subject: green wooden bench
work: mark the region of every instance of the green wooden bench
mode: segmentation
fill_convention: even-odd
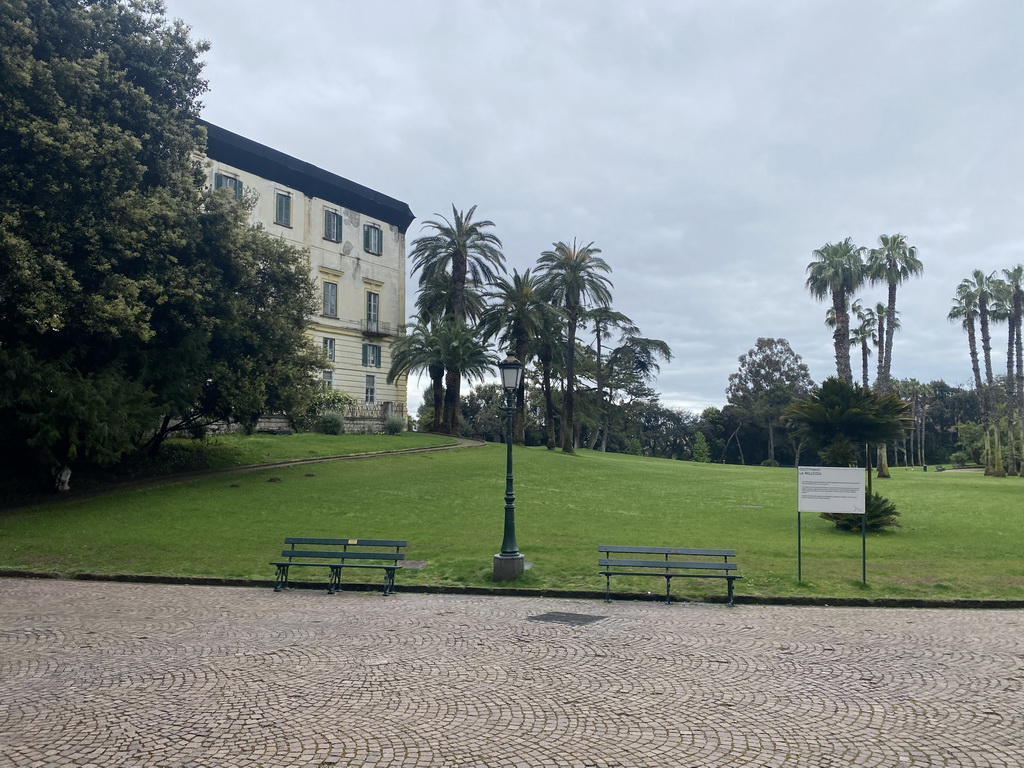
[[[330,595],[341,589],[342,569],[376,569],[384,571],[383,595],[388,595],[394,592],[395,571],[400,568],[405,557],[403,549],[407,547],[407,541],[401,540],[289,537],[283,542],[290,547],[281,552],[282,560],[271,562],[276,568],[274,592],[289,588],[289,570],[293,567],[325,567],[331,569],[327,590]]]
[[[735,557],[735,550],[717,549],[689,549],[685,548],[600,545],[597,550],[602,555],[599,559],[600,574],[606,576],[606,589],[605,602],[610,602],[610,581],[613,576],[654,576],[666,579],[665,604],[671,603],[671,579],[676,578],[703,578],[726,579],[728,587],[728,606],[734,606],[734,581],[743,577],[734,573],[738,566],[729,559]],[[631,558],[610,558],[606,555],[633,555]]]

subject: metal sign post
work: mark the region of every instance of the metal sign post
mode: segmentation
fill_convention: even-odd
[[[865,475],[863,469],[858,468],[818,467],[798,467],[798,581],[802,581],[801,522],[801,512],[806,511],[823,513],[862,514],[862,579],[866,585],[866,520],[865,497]]]

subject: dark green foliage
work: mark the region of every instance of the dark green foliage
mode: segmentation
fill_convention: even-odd
[[[848,466],[855,464],[858,451],[856,445],[885,443],[902,437],[908,405],[894,395],[880,395],[859,385],[832,376],[814,389],[810,397],[792,405],[786,411],[786,417],[795,428],[797,435],[803,438],[825,458],[824,450],[833,458],[826,462],[832,466]]]
[[[344,418],[342,414],[338,413],[327,413],[320,417],[318,423],[318,431],[323,434],[334,435],[342,434],[344,430]]]
[[[862,528],[862,521],[868,531],[876,531],[888,528],[901,527],[897,519],[899,514],[893,502],[877,493],[865,493],[865,516],[854,514],[821,513],[820,517],[833,522],[838,530],[859,532]]]
[[[785,410],[795,399],[805,396],[813,385],[808,368],[785,339],[758,338],[754,347],[739,357],[739,372],[730,375],[727,393],[729,403],[744,412],[750,421],[767,429],[768,439],[768,457],[761,465],[768,466],[778,466],[775,455],[775,430],[782,427],[782,417]]]
[[[384,420],[384,433],[390,435],[397,435],[402,433],[406,427],[406,421],[404,417],[395,414],[391,414]]]
[[[11,0],[0,5],[0,176],[6,198],[0,221],[0,380],[0,459],[44,468],[76,461],[110,464],[148,440],[154,452],[169,433],[219,418],[233,418],[251,429],[261,412],[300,409],[312,391],[311,375],[316,359],[304,337],[304,320],[313,292],[299,253],[247,226],[245,210],[225,197],[204,191],[195,156],[205,138],[194,122],[206,83],[200,78],[202,45],[190,42],[185,25],[164,21],[161,3],[87,0]]]

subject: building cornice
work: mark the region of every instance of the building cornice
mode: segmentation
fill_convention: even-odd
[[[404,235],[415,217],[407,204],[320,168],[203,120],[197,120],[198,124],[207,130],[206,156],[214,160],[294,189],[310,197],[319,198],[394,226]]]

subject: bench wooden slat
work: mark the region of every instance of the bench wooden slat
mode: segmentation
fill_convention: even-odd
[[[329,560],[352,559],[397,560],[404,560],[404,553],[393,553],[351,551],[319,551],[297,550],[282,550],[282,557],[290,558],[298,557],[303,558],[313,558]]]
[[[284,544],[314,544],[326,546],[373,546],[396,547],[407,547],[407,541],[401,540],[352,539],[342,538],[320,538],[298,537],[289,537],[284,540]]]
[[[727,574],[689,573],[653,573],[649,571],[641,572],[615,571],[600,571],[599,575],[614,576],[663,576],[669,578],[691,577],[692,578],[709,578],[732,579],[742,578],[743,576]]]
[[[597,551],[613,553],[658,554],[697,555],[732,557],[736,555],[735,550],[727,549],[700,549],[660,547],[623,546],[613,545],[600,545]]]
[[[701,569],[724,570],[735,570],[738,566],[734,563],[706,561],[679,561],[599,559],[599,566],[612,567],[641,567],[665,569]]]

